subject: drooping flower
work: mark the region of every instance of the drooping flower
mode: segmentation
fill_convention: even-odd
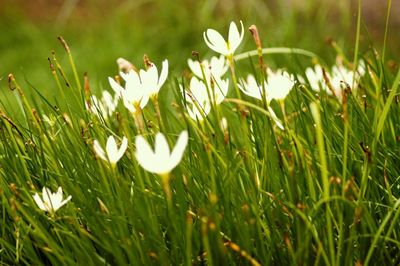
[[[165,137],[162,133],[157,133],[155,137],[155,147],[154,151],[144,137],[140,135],[136,137],[135,144],[136,142],[136,151],[135,155],[138,162],[146,171],[164,176],[169,174],[178,164],[181,160],[187,144],[188,142],[188,131],[182,131],[173,150],[171,152],[167,141]]]
[[[213,29],[207,29],[207,31],[203,33],[204,40],[209,48],[227,57],[232,56],[240,44],[243,38],[244,34],[244,30],[242,21],[240,21],[241,27],[241,31],[240,33],[235,23],[232,21],[230,24],[229,30],[228,41],[225,41],[224,37],[220,33]]]
[[[206,59],[201,62],[192,60],[193,59],[188,59],[188,64],[190,69],[194,75],[201,79],[204,79],[202,71],[202,67],[204,72],[206,80],[209,80],[211,77],[220,78],[225,74],[228,69],[228,65],[226,61],[226,58],[222,55],[218,57],[214,56],[209,60],[211,61],[206,60]]]
[[[119,149],[118,148],[114,137],[110,136],[107,140],[106,147],[106,151],[104,151],[97,140],[94,140],[93,147],[96,154],[102,159],[106,161],[109,161],[112,166],[115,166],[116,164],[121,158],[125,152],[127,148],[128,144],[128,140],[125,136],[123,137],[121,145]]]
[[[88,111],[94,114],[99,117],[106,118],[111,117],[115,110],[118,104],[119,97],[118,96],[114,97],[107,91],[103,91],[102,96],[100,99],[93,95],[90,98],[90,102],[85,102],[86,108]]]
[[[62,199],[63,197],[62,187],[58,187],[58,189],[56,193],[52,193],[50,189],[46,187],[43,187],[42,192],[42,198],[40,197],[38,193],[36,193],[33,197],[34,200],[40,209],[44,211],[53,213],[55,212],[69,201],[71,200],[72,196],[70,195],[64,200]]]
[[[119,58],[116,60],[119,70],[122,72],[127,73],[131,70],[135,70],[135,68],[133,64],[127,60],[123,58]]]

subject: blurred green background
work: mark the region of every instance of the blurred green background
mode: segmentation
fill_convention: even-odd
[[[93,90],[108,87],[107,77],[117,74],[116,58],[123,57],[142,67],[143,54],[149,55],[150,59],[158,64],[166,57],[170,62],[170,72],[178,78],[186,67],[186,60],[190,57],[193,50],[199,51],[202,57],[211,55],[203,40],[203,31],[210,27],[226,34],[229,22],[243,20],[246,32],[251,23],[258,26],[264,47],[278,46],[297,47],[310,50],[322,56],[330,64],[334,64],[335,52],[328,44],[327,39],[334,39],[350,56],[353,51],[356,22],[357,1],[343,0],[330,1],[304,0],[251,0],[245,1],[223,0],[218,1],[202,0],[169,1],[153,0],[38,0],[34,1],[16,0],[0,0],[0,86],[3,93],[7,86],[7,75],[12,72],[23,86],[26,80],[41,91],[56,97],[57,92],[47,61],[54,49],[60,62],[67,67],[67,57],[56,36],[62,35],[70,46],[80,75],[88,71]],[[361,42],[361,53],[367,51],[372,43],[380,52],[385,25],[386,1],[363,0],[363,20]],[[400,54],[399,37],[400,14],[399,1],[393,1],[389,33],[388,58],[396,60]],[[241,52],[254,49],[250,34],[246,34],[244,43],[240,48]]]

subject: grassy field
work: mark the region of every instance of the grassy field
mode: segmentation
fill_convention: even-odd
[[[400,112],[398,88],[400,84],[398,37],[390,25],[391,0],[384,3],[381,32],[370,34],[361,0],[350,7],[346,1],[318,3],[314,1],[251,1],[244,4],[233,1],[116,1],[112,8],[102,1],[65,1],[61,9],[48,4],[46,13],[41,6],[5,5],[2,18],[0,93],[0,265],[369,265],[400,265],[400,168],[398,162],[400,155]],[[123,67],[115,61],[121,57],[127,59]],[[35,10],[36,17],[28,17]]]

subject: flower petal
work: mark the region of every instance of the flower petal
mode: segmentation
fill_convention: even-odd
[[[169,68],[168,60],[164,60],[162,64],[162,68],[158,82],[158,91],[165,82],[167,78],[168,74],[168,66]]]
[[[109,79],[108,77],[109,83],[112,88],[115,92],[118,97],[121,97],[123,92],[125,89],[120,86],[113,78],[109,77]]]
[[[39,193],[35,193],[35,195],[33,197],[34,200],[40,209],[44,211],[47,211],[47,209],[44,204],[42,200],[38,194]]]
[[[158,166],[156,162],[155,164],[154,158],[155,160],[155,155],[152,149],[148,143],[143,136],[139,135],[140,136],[137,136],[135,140],[136,150],[135,155],[138,162],[146,171],[154,173],[157,173],[157,168]]]
[[[176,167],[179,162],[180,162],[182,158],[186,147],[188,143],[188,133],[185,129],[185,131],[182,131],[172,152],[170,158],[169,162],[169,166],[171,169],[171,170]]]
[[[222,37],[220,33],[213,29],[208,29],[203,35],[205,41],[207,45],[211,49],[219,53],[224,55],[228,55],[229,53],[228,49],[227,48],[227,44],[223,37]]]
[[[113,136],[109,136],[109,137],[106,144],[106,150],[108,158],[111,163],[116,163],[117,161],[117,154],[118,150],[116,142]]]
[[[60,202],[57,209],[60,208],[67,203],[72,199],[72,197],[70,194],[64,201]]]
[[[154,152],[158,159],[159,158],[161,160],[168,160],[170,156],[170,150],[169,145],[163,133],[157,133],[155,137],[155,150]]]
[[[230,48],[230,52],[233,54],[240,44],[243,38],[244,34],[244,29],[242,21],[240,21],[241,27],[241,31],[240,35],[238,29],[236,25],[233,21],[230,24],[228,40],[229,39]]]
[[[93,145],[94,150],[98,157],[99,157],[103,160],[107,161],[107,156],[106,158],[105,152],[97,140],[94,140]]]
[[[120,159],[124,154],[128,146],[128,139],[124,136],[122,140],[121,146],[120,147],[118,151],[116,156],[116,160],[119,161]]]

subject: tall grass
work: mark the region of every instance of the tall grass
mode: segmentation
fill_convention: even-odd
[[[284,102],[271,101],[270,105],[284,125],[284,131],[278,128],[265,103],[241,94],[237,97],[231,75],[228,98],[201,122],[189,119],[179,85],[188,86],[187,76],[170,74],[158,97],[161,117],[157,116],[157,107],[150,104],[143,111],[142,116],[145,126],[140,133],[131,115],[120,102],[112,118],[98,117],[87,111],[84,104],[86,95],[100,89],[99,82],[89,74],[88,83],[84,84],[78,70],[83,57],[74,60],[73,47],[50,58],[57,98],[48,98],[35,89],[35,97],[27,97],[27,92],[33,88],[22,84],[18,75],[8,75],[9,94],[15,94],[18,103],[0,111],[0,235],[0,264],[66,265],[77,264],[99,265],[154,264],[160,265],[195,264],[226,265],[360,265],[375,264],[396,265],[400,263],[399,221],[400,191],[399,144],[399,118],[398,92],[400,73],[387,68],[383,57],[372,51],[361,53],[357,47],[353,58],[340,53],[339,58],[355,71],[359,57],[365,62],[366,73],[357,84],[343,84],[341,100],[322,90],[316,93],[307,81],[303,81],[305,66],[316,60],[323,61],[316,53],[286,48],[263,50],[264,62],[273,62],[290,70],[297,82]],[[189,142],[182,160],[170,175],[171,203],[163,191],[162,179],[143,170],[135,159],[135,135],[142,134],[152,143],[157,132],[162,131],[170,144],[175,143],[178,135],[184,129],[189,131]],[[129,142],[128,150],[114,168],[96,156],[92,146],[95,139],[104,145],[109,134],[121,140],[125,135]],[[72,195],[72,200],[52,215],[39,209],[32,196],[45,186],[55,191],[60,185],[66,195]],[[261,79],[255,52],[236,55],[233,70],[239,80],[251,73]],[[220,126],[222,117],[227,117],[228,128]],[[71,60],[58,61],[58,56],[65,56]],[[361,27],[358,19],[357,46]],[[246,44],[251,47],[251,39],[248,35]],[[109,76],[118,75],[116,69]],[[22,115],[14,115],[17,108]]]

